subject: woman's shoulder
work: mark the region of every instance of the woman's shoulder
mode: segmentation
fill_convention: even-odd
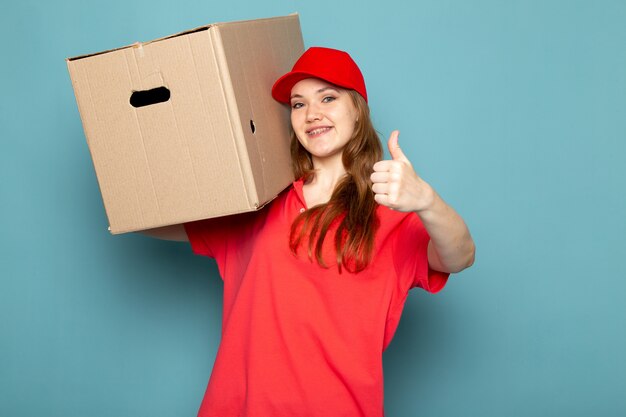
[[[395,242],[394,244],[404,244],[397,242],[411,241],[425,239],[427,236],[427,232],[419,216],[414,212],[402,212],[389,209],[388,207],[380,206],[377,211],[379,226],[376,235],[376,240],[379,242]]]
[[[421,224],[419,217],[415,212],[402,212],[391,209],[385,206],[379,205],[376,212],[378,219],[380,223],[380,227],[395,228],[405,224],[412,223],[417,223]]]

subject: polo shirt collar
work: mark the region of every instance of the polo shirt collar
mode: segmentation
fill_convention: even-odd
[[[304,208],[307,208],[306,202],[304,198],[303,191],[303,179],[302,178],[295,180],[293,183],[293,188],[298,199]]]

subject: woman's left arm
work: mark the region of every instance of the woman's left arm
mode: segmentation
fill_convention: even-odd
[[[393,131],[389,139],[388,145],[392,160],[378,161],[374,166],[374,171],[371,176],[376,202],[395,210],[406,212],[415,211],[420,218],[431,238],[428,248],[428,261],[431,268],[439,271],[452,273],[459,272],[473,264],[475,255],[475,245],[468,229],[461,216],[440,197],[430,185],[417,175],[410,162],[398,145],[398,131]]]

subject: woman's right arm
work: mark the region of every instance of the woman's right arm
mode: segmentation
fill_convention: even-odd
[[[156,228],[144,230],[138,232],[151,237],[165,240],[178,241],[188,241],[188,237],[183,225],[184,224],[178,224],[174,225]]]

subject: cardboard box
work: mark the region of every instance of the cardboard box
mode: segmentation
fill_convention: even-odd
[[[289,150],[289,109],[273,100],[270,91],[274,81],[289,70],[304,50],[298,14],[274,18],[213,24],[149,42],[136,44],[109,51],[66,59],[84,129],[110,225],[110,231],[115,234],[256,210],[272,199],[293,180]]]

